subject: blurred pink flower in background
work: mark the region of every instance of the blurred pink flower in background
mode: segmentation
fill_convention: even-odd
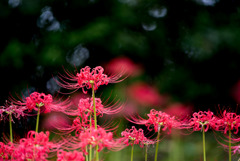
[[[51,112],[50,114],[46,115],[44,119],[42,121],[42,127],[45,129],[50,131],[51,130],[55,130],[57,126],[58,127],[67,127],[71,125],[72,124],[70,118],[69,118],[64,114],[57,112]]]
[[[176,116],[176,117],[181,119],[190,116],[193,110],[193,106],[191,105],[187,105],[180,103],[175,103],[168,105],[164,111],[170,115],[172,116]]]
[[[240,80],[233,86],[232,91],[232,95],[234,99],[237,103],[240,103]]]
[[[131,85],[126,88],[127,89],[126,93],[127,92],[128,99],[130,99],[143,106],[157,106],[165,104],[167,100],[167,96],[164,96],[159,93],[157,89],[157,88],[151,86],[143,82],[138,82]]]
[[[137,76],[141,74],[143,70],[141,66],[134,63],[130,58],[126,57],[118,57],[113,59],[105,65],[105,68],[107,72],[112,73],[122,73],[124,71],[125,74],[129,76]]]

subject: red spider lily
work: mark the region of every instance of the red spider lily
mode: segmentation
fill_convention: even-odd
[[[61,150],[60,149],[57,153],[57,161],[85,161],[85,157],[84,157],[82,152],[75,151],[71,152],[68,152]]]
[[[125,145],[129,146],[129,142],[132,147],[135,144],[139,144],[141,148],[142,147],[147,144],[147,145],[150,144],[154,144],[154,141],[152,141],[148,139],[145,137],[142,129],[137,130],[133,125],[131,129],[127,129],[120,134],[124,137],[122,138],[121,138],[124,144],[127,144]]]
[[[38,108],[40,108],[42,112],[47,113],[51,112],[52,111],[59,112],[63,111],[63,109],[67,108],[70,104],[68,100],[62,101],[61,100],[55,101],[52,96],[51,94],[47,94],[47,95],[43,93],[33,92],[27,97],[23,97],[20,101],[13,98],[12,98],[9,100],[13,102],[12,103],[25,108],[30,112],[33,110],[38,111]]]
[[[138,117],[132,116],[130,119],[126,118],[131,122],[132,122],[136,124],[142,124],[146,126],[147,126],[148,130],[152,130],[152,125],[155,131],[156,132],[158,132],[161,127],[163,127],[162,130],[165,131],[168,129],[168,134],[170,134],[172,128],[179,128],[181,127],[181,123],[176,120],[174,115],[173,117],[172,117],[166,113],[161,111],[157,111],[154,109],[153,108],[150,112],[150,114],[148,114],[147,113],[148,119],[144,119],[139,116]]]
[[[100,127],[99,126],[96,130],[94,127],[86,129],[83,133],[82,131],[78,137],[70,138],[69,139],[67,143],[70,146],[74,149],[79,149],[80,147],[86,156],[88,154],[85,148],[89,145],[92,145],[92,147],[98,146],[98,152],[99,152],[104,148],[106,148],[110,150],[115,150],[121,148],[119,142],[113,139],[113,133],[111,132],[105,132],[107,131]]]
[[[11,116],[13,116],[18,119],[20,119],[21,115],[22,117],[26,114],[23,112],[27,109],[26,108],[22,106],[18,106],[13,104],[9,104],[7,102],[5,106],[0,106],[0,113],[1,119],[8,118],[9,118],[9,116],[10,114],[12,119],[13,117]],[[12,120],[8,120],[14,122],[13,119]]]
[[[13,157],[14,158],[19,161],[32,160],[38,160],[47,161],[50,152],[57,151],[60,145],[59,144],[55,144],[49,141],[49,132],[43,133],[44,132],[36,133],[35,131],[32,131],[28,132],[27,138],[24,138],[20,139],[18,146],[17,144],[14,150]]]
[[[96,90],[102,85],[106,85],[109,83],[116,83],[121,81],[124,79],[119,80],[123,75],[123,73],[118,74],[116,75],[108,76],[102,72],[104,72],[104,69],[100,66],[98,66],[92,69],[88,66],[85,66],[87,67],[81,69],[80,72],[81,73],[74,74],[70,73],[70,72],[65,70],[66,75],[60,75],[59,79],[63,82],[59,82],[58,80],[58,83],[61,87],[72,90],[77,90],[80,88],[82,88],[83,93],[87,93],[84,88],[90,89],[92,86],[91,82],[95,83],[94,84],[94,90]]]
[[[203,126],[207,128],[204,128],[205,133],[206,132],[208,131],[210,127],[215,127],[216,122],[218,122],[217,116],[216,118],[213,113],[214,112],[209,111],[205,112],[207,111],[202,112],[204,111],[201,111],[193,113],[193,117],[189,120],[189,126],[191,129],[192,127],[194,131],[199,131],[203,129]]]
[[[14,145],[10,142],[7,144],[2,143],[4,142],[0,142],[0,160],[10,160],[11,156],[12,156],[14,149]]]
[[[71,109],[66,109],[65,112],[66,114],[74,116],[83,116],[84,114],[84,118],[89,116],[93,114],[94,113],[93,102],[93,98],[87,98],[83,99],[83,98],[79,100],[78,108],[77,110]],[[118,104],[118,102],[116,102],[112,104],[106,105],[107,106],[103,105],[103,104],[100,98],[95,98],[96,111],[96,115],[102,117],[104,113],[105,114],[115,114],[119,112],[123,109],[123,106]]]
[[[220,131],[224,131],[224,135],[225,133],[226,135],[227,131],[231,130],[235,130],[234,134],[237,134],[239,130],[238,128],[240,127],[240,116],[235,113],[229,112],[228,113],[225,109],[224,111],[220,117],[218,121],[215,125],[214,124],[216,130]]]

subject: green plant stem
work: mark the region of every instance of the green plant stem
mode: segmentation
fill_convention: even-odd
[[[93,160],[92,159],[92,145],[89,145],[89,161]],[[90,113],[90,131],[92,127],[92,118]]]
[[[10,111],[9,116],[9,121],[10,135],[10,142],[13,143],[13,139],[12,128],[12,118],[11,114],[12,114]],[[10,159],[11,157],[11,161],[12,161],[12,153]]]
[[[158,131],[157,138],[156,148],[155,153],[155,160],[153,161],[157,161],[158,149],[159,144],[159,140],[160,136],[161,126],[160,126]]]
[[[95,95],[94,85],[94,81],[90,81],[92,88],[92,95],[93,103],[94,117],[94,122],[95,128],[97,131],[97,121],[96,110]],[[97,146],[96,144],[96,161],[99,161],[98,144]]]
[[[148,145],[146,145],[145,152],[145,161],[147,161],[147,157]]]
[[[204,161],[206,161],[206,153],[205,140],[205,128],[203,124],[202,134],[203,140],[203,155]]]
[[[134,144],[132,145],[131,154],[131,161],[133,161],[133,152]]]
[[[93,103],[94,117],[94,121],[95,129],[97,129],[97,121],[96,110],[95,97],[94,83],[95,82],[91,83],[92,87],[92,95]]]
[[[12,117],[10,112],[9,115],[9,121],[10,135],[10,142],[13,143],[13,139],[12,128]]]
[[[229,161],[231,161],[231,129],[229,125]]]
[[[86,146],[86,151],[88,154],[88,146]],[[87,161],[88,161],[88,155],[85,156],[86,160]]]
[[[37,119],[36,124],[36,128],[35,132],[38,133],[39,122],[40,112],[40,108],[41,106],[39,104],[38,108]]]

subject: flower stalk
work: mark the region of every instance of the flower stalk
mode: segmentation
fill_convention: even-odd
[[[145,152],[145,161],[147,161],[147,157],[148,145],[146,145]]]
[[[10,142],[13,143],[13,139],[12,128],[12,117],[10,112],[9,117],[9,121],[10,135]]]
[[[36,105],[38,107],[37,118],[36,123],[36,127],[35,132],[38,133],[39,124],[40,112],[40,108],[45,105],[41,102],[41,103],[38,104],[37,102]]]
[[[157,136],[157,140],[155,154],[155,160],[153,161],[157,161],[158,150],[159,144],[160,133],[161,129],[161,125],[159,125],[158,133]]]
[[[134,145],[133,143],[131,150],[131,161],[133,161],[133,153]]]
[[[231,161],[231,128],[229,124],[229,161]]]
[[[203,127],[202,131],[203,143],[203,155],[204,161],[206,161],[206,152],[205,139],[205,128],[203,124],[202,128]]]
[[[97,123],[96,108],[95,97],[94,82],[93,80],[90,80],[91,85],[92,89],[92,95],[93,103],[94,117],[94,122],[95,128],[97,131]],[[98,145],[97,147],[96,145],[96,161],[100,161],[99,160]]]

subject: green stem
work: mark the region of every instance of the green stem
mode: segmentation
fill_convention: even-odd
[[[94,117],[95,129],[97,129],[97,121],[96,110],[95,97],[94,84],[94,82],[91,82],[92,88],[92,95],[93,103]]]
[[[10,142],[13,143],[13,139],[12,128],[12,118],[11,114],[12,114],[10,111],[9,116],[9,121],[10,135]],[[11,155],[11,161],[12,161],[12,153]]]
[[[229,161],[231,161],[231,128],[229,126]]]
[[[86,146],[86,151],[88,154],[88,146]],[[87,161],[88,161],[88,155],[85,156],[86,160]]]
[[[36,128],[35,132],[38,133],[39,122],[40,112],[40,107],[42,106],[38,105],[38,111],[37,115]]]
[[[94,117],[94,122],[95,128],[97,131],[97,121],[96,110],[95,95],[94,85],[94,81],[91,80],[90,82],[92,87],[92,95],[93,103]],[[96,161],[99,161],[98,144],[97,146],[96,144]]]
[[[93,160],[92,159],[92,145],[90,143],[89,148],[89,161]],[[92,127],[92,118],[90,113],[90,131]]]
[[[10,128],[9,126],[10,130],[10,142],[13,143],[13,139],[12,128],[12,117],[10,112],[9,115],[9,124]]]
[[[204,161],[206,161],[206,154],[205,141],[205,128],[203,124],[202,134],[203,138],[203,155]]]
[[[146,145],[145,154],[145,161],[147,161],[147,155],[148,145]]]
[[[157,138],[156,148],[155,153],[155,160],[153,161],[157,161],[158,150],[159,144],[159,140],[160,136],[161,126],[159,126],[159,128]]]
[[[131,161],[133,161],[133,151],[134,145],[132,145],[131,154]]]

